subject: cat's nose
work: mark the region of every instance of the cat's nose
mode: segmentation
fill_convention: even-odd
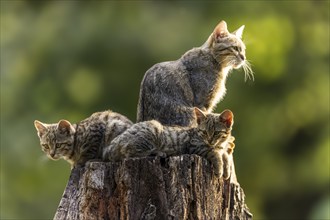
[[[50,155],[53,159],[55,155],[55,150],[54,150],[50,152]]]
[[[245,56],[244,55],[240,53],[239,56],[239,57],[243,62],[245,60]]]

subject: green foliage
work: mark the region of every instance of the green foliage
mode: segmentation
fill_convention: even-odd
[[[70,172],[69,164],[62,161],[55,162],[47,160],[40,149],[33,121],[37,119],[47,122],[56,122],[63,118],[74,122],[84,119],[94,112],[110,108],[135,120],[136,108],[141,80],[146,70],[158,62],[176,59],[191,47],[202,45],[219,21],[225,19],[231,32],[245,23],[244,39],[247,45],[247,58],[251,61],[256,80],[245,82],[242,70],[234,71],[228,81],[226,98],[218,105],[217,112],[229,107],[235,115],[234,135],[236,139],[235,159],[238,178],[247,195],[247,203],[256,219],[329,219],[329,1],[236,1],[148,2],[126,2],[104,1],[89,2],[69,1],[12,1],[2,0],[0,18],[1,76],[1,206],[0,219],[52,219]]]

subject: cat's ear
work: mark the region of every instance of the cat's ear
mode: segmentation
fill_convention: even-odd
[[[47,129],[47,125],[42,123],[43,122],[41,122],[37,120],[35,120],[34,123],[34,125],[38,133],[39,138],[44,135],[45,132],[46,134]]]
[[[233,120],[234,117],[232,112],[231,111],[227,109],[228,110],[224,110],[220,115],[220,120],[223,124],[224,122],[227,127],[228,128],[232,127],[234,121]]]
[[[242,37],[245,26],[246,25],[242,25],[242,26],[232,33],[233,34],[237,36],[237,37],[241,39]]]
[[[58,123],[57,129],[61,132],[59,133],[66,134],[73,134],[75,131],[75,129],[69,121],[65,120],[60,120]]]
[[[194,112],[197,120],[197,124],[200,124],[201,122],[201,121],[205,120],[206,117],[203,111],[196,107],[194,107]]]
[[[227,27],[227,25],[225,21],[221,21],[216,27],[213,32],[215,39],[227,37],[229,33]]]

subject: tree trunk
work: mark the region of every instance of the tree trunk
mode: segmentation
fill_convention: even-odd
[[[232,175],[231,181],[224,181],[214,176],[210,162],[196,155],[183,155],[179,156],[166,158],[155,157],[127,159],[119,163],[88,162],[84,168],[74,168],[56,213],[54,219],[120,219],[143,220],[156,219],[189,219],[193,220],[202,219],[252,219],[252,215],[245,204],[245,196],[243,191],[235,180],[236,176]]]

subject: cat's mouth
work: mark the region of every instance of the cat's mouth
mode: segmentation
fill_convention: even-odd
[[[237,58],[233,64],[234,65],[232,65],[234,69],[238,69],[243,68],[245,76],[245,81],[247,81],[247,79],[252,79],[250,80],[254,81],[254,77],[253,72],[251,68],[251,64],[245,59],[244,60],[240,58]]]
[[[245,65],[245,61],[247,61],[243,58],[238,56],[229,56],[231,57],[227,57],[221,62],[225,64],[225,66],[235,69],[238,69],[244,66]]]
[[[60,158],[60,156],[56,155],[48,155],[48,157],[52,160],[59,160]]]
[[[233,66],[234,69],[238,69],[242,67],[244,65],[244,61],[240,61],[242,62],[238,62],[235,64]]]
[[[239,69],[240,68],[244,65],[245,61],[246,60],[244,55],[240,54],[237,54],[235,57],[233,64],[233,68],[235,69]]]

